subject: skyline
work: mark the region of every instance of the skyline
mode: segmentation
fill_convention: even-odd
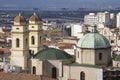
[[[35,1],[25,0],[24,2],[21,0],[9,0],[11,1],[5,0],[0,0],[1,1],[0,6],[1,7],[9,7],[24,8],[22,7],[26,8],[24,7],[29,8],[27,7],[31,8],[35,8],[34,7],[42,9],[53,9],[68,8],[73,8],[71,9],[80,8],[114,8],[119,7],[120,3],[119,0],[33,0]]]

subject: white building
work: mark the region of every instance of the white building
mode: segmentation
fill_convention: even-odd
[[[112,27],[116,27],[116,17],[115,13],[110,13],[110,25],[112,25]]]
[[[110,13],[108,12],[98,12],[97,14],[93,13],[89,13],[89,14],[84,16],[84,24],[91,25],[96,25],[94,24],[98,25],[98,27],[109,26],[110,24]],[[112,15],[111,16],[112,18]],[[102,25],[103,26],[101,26],[101,25]]]
[[[110,13],[110,19],[114,19],[115,18],[115,14],[114,13]]]
[[[116,26],[119,27],[120,27],[120,11],[116,16]]]
[[[47,29],[52,27],[52,23],[48,23],[47,21],[45,22],[44,22],[42,26],[43,30],[47,30]]]
[[[78,33],[86,31],[85,30],[85,28],[83,27],[84,26],[79,23],[74,23],[72,24],[71,25],[71,36],[78,36]]]
[[[98,19],[98,23],[102,23],[106,25],[109,25],[110,19],[110,13],[108,12],[98,12],[97,15]]]
[[[91,25],[97,24],[98,23],[98,19],[95,13],[89,13],[89,14],[84,16],[84,24]]]

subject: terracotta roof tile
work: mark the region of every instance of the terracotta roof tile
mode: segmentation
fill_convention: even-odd
[[[54,79],[47,77],[39,75],[28,74],[22,73],[8,73],[0,72],[0,80],[56,80],[58,79]]]
[[[14,18],[15,23],[16,22],[26,22],[26,21],[25,17],[20,14],[18,15]]]
[[[59,48],[62,49],[69,49],[73,48],[73,45],[75,44],[71,43],[59,43]]]
[[[6,48],[0,48],[0,54],[3,54],[10,53],[10,50]]]
[[[20,74],[16,73],[8,73],[0,72],[0,80],[41,80],[40,77],[41,76],[29,74],[18,73]]]

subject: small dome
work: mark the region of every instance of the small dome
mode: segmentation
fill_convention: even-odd
[[[89,33],[87,34],[81,38],[78,42],[77,47],[84,48],[89,48],[93,49],[102,48],[106,48],[111,47],[109,42],[107,38],[102,35],[98,33]]]
[[[25,17],[21,15],[21,13],[18,14],[20,15],[18,15],[14,18],[14,22],[19,23],[26,22],[26,21]]]
[[[58,60],[69,59],[73,58],[73,57],[64,51],[53,48],[46,48],[48,49],[44,49],[40,51],[35,55],[33,57],[34,59],[47,60]]]
[[[42,21],[40,17],[35,13],[33,13],[35,14],[31,16],[29,20],[29,21],[33,21],[37,22],[38,21]]]

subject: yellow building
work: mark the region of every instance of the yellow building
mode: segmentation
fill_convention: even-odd
[[[20,15],[22,14],[20,12],[19,15],[17,15],[14,19],[14,24],[12,28],[11,35],[12,33],[12,41],[11,56],[11,61],[10,61],[13,66],[18,66],[23,68],[21,69],[26,69],[24,70],[28,69],[28,62],[30,58],[30,53],[38,52],[42,46],[42,27],[41,29],[42,24],[41,20],[37,14],[35,12],[34,15],[32,15],[29,21],[29,26],[24,16]]]
[[[43,43],[42,39],[43,35],[42,32],[43,34],[42,25],[42,21],[40,17],[35,13],[30,17],[29,22],[29,48],[32,52],[34,54],[38,52],[42,47],[42,41]]]

